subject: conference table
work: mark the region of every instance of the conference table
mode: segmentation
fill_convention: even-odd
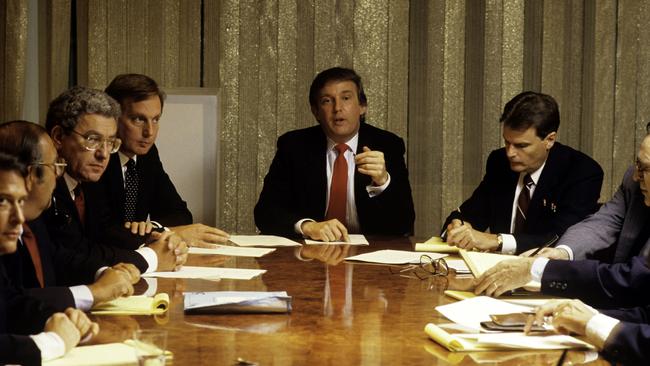
[[[420,365],[470,365],[486,363],[504,365],[556,365],[562,351],[527,351],[452,353],[429,339],[424,330],[426,323],[449,323],[433,308],[454,301],[443,293],[446,288],[468,285],[469,278],[457,278],[452,274],[421,279],[400,275],[397,267],[344,261],[332,266],[317,259],[309,260],[299,259],[294,248],[279,248],[273,252],[260,258],[190,255],[188,265],[235,267],[266,270],[265,274],[251,280],[218,280],[157,279],[157,291],[169,293],[171,301],[168,312],[163,316],[92,316],[102,327],[97,343],[122,341],[129,338],[135,329],[159,328],[168,330],[168,349],[173,353],[173,365]],[[185,315],[183,309],[183,291],[286,291],[292,298],[292,312],[287,314],[261,314]],[[346,256],[382,249],[413,250],[413,240],[408,238],[369,238],[370,246],[349,246]],[[566,360],[581,359],[583,352],[569,351]],[[604,360],[598,359],[589,365],[608,364]]]

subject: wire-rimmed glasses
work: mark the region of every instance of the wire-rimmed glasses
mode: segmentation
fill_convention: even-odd
[[[398,269],[394,267],[389,267],[390,273],[398,275],[402,277],[411,278],[416,278],[422,280],[432,277],[441,276],[447,276],[449,273],[449,268],[447,262],[442,258],[433,259],[428,255],[424,254],[420,256],[420,263],[405,266]]]
[[[111,154],[116,153],[119,149],[121,145],[121,140],[116,137],[112,137],[104,138],[103,136],[96,134],[91,134],[85,135],[78,132],[73,129],[70,131],[80,136],[84,139],[82,145],[86,150],[91,151],[95,151],[101,148],[105,147]]]
[[[60,177],[64,174],[67,163],[65,159],[60,157],[58,158],[57,158],[55,162],[51,163],[39,162],[32,163],[31,165],[46,166],[51,167],[54,171],[56,177]]]

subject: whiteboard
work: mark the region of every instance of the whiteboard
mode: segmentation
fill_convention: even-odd
[[[167,97],[165,101],[156,144],[164,167],[182,198],[186,201],[196,223],[202,223],[215,227],[220,217],[217,211],[219,172],[219,153],[218,144],[219,130],[218,97],[215,90],[190,88],[167,90]]]

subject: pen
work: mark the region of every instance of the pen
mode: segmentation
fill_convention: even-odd
[[[457,211],[459,215],[458,214],[458,218],[461,222],[461,225],[464,225],[464,221],[462,217],[462,213],[461,212],[460,207],[457,207],[455,211]],[[447,229],[445,228],[441,234],[441,238],[443,242],[446,242],[447,236]]]
[[[562,366],[566,357],[566,356],[568,349],[564,349],[556,365],[558,366]]]
[[[553,238],[541,246],[539,247],[530,254],[529,257],[533,257],[539,253],[542,249],[552,246],[559,238],[559,237],[556,233]]]

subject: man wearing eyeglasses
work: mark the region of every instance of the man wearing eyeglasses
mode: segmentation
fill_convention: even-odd
[[[106,233],[114,227],[109,223],[105,193],[100,190],[98,185],[88,183],[97,182],[106,168],[110,155],[119,149],[120,141],[117,137],[117,119],[120,114],[119,105],[103,91],[78,86],[67,90],[50,103],[46,120],[46,127],[60,156],[66,159],[67,165],[64,175],[57,180],[53,204],[45,217],[51,236],[60,244],[82,252],[97,251],[105,262],[111,265],[121,262],[133,263],[142,272],[179,268],[187,259],[187,249],[185,243],[172,232],[152,234],[152,243],[136,250],[124,249],[115,246],[114,236]],[[138,242],[143,240],[121,228],[127,234],[121,236],[124,240]]]
[[[110,206],[111,221],[124,225],[134,233],[145,234],[151,231],[152,224],[168,227],[184,239],[190,246],[207,247],[227,242],[229,236],[226,232],[210,226],[193,222],[192,215],[163,167],[155,143],[163,110],[165,95],[154,80],[142,74],[123,74],[115,77],[104,91],[120,104],[122,112],[118,119],[118,135],[122,141],[119,152],[111,157],[107,170],[100,181],[107,193]]]
[[[539,256],[557,259],[572,259],[577,260],[589,258],[595,255],[608,262],[625,262],[634,256],[639,255],[647,258],[650,252],[650,134],[642,140],[634,165],[627,170],[618,189],[610,201],[603,205],[598,212],[568,229],[560,239],[555,248],[548,248],[540,251]]]

